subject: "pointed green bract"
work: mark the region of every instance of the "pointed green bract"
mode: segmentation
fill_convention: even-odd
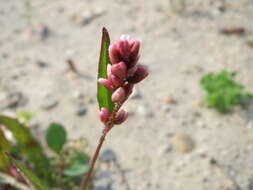
[[[30,171],[27,169],[18,161],[9,156],[9,158],[11,162],[19,171],[26,180],[36,188],[36,190],[50,190],[49,187],[48,187],[44,184],[43,183],[41,180]]]
[[[36,172],[37,173],[41,176],[47,181],[51,181],[51,176],[49,168],[49,166],[47,158],[44,153],[40,144],[32,135],[28,128],[21,123],[16,119],[9,117],[1,115],[0,116],[0,124],[3,125],[11,132],[19,147],[24,156],[32,162],[35,168]]]
[[[109,49],[110,42],[110,38],[107,30],[105,29],[107,28],[103,28],[102,33],[102,38],[100,56],[99,61],[98,74],[98,78],[108,78],[107,73],[107,64],[111,63],[110,62],[108,49]],[[103,107],[108,109],[111,113],[113,110],[115,105],[112,101],[111,99],[112,93],[102,85],[98,83],[97,86],[97,98],[100,110]]]

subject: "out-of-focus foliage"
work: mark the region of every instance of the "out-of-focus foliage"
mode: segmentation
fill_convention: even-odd
[[[27,181],[38,190],[47,190],[53,188],[58,188],[62,190],[77,189],[79,188],[83,174],[87,173],[88,164],[90,156],[83,152],[83,148],[72,146],[65,147],[64,144],[68,145],[67,138],[67,132],[61,124],[55,123],[50,124],[47,130],[45,139],[48,145],[48,147],[43,147],[37,139],[31,133],[30,128],[21,123],[18,119],[0,115],[0,172],[3,172],[14,178],[18,179],[21,184]],[[45,153],[49,147],[54,153],[53,156],[48,157]],[[0,189],[6,184],[2,178],[0,184]],[[27,123],[31,118],[29,113],[27,119]],[[11,189],[15,189],[13,186]],[[11,136],[7,134],[12,134]],[[23,116],[22,112],[21,116]]]
[[[63,146],[66,142],[67,135],[65,130],[63,126],[61,124],[53,123],[52,123],[47,130],[46,135],[46,140],[49,148],[50,148],[57,153],[60,153],[63,147]]]
[[[205,98],[205,100],[208,106],[213,108],[220,112],[226,112],[230,110],[233,106],[237,104],[241,104],[243,100],[253,98],[253,94],[250,93],[246,91],[244,86],[239,83],[235,81],[236,73],[236,72],[221,71],[219,74],[209,73],[205,74],[201,79],[200,83],[202,87],[206,92],[207,94]]]
[[[26,111],[19,111],[16,113],[16,117],[19,119],[24,121],[24,123],[28,123],[31,119],[33,115],[32,112]]]

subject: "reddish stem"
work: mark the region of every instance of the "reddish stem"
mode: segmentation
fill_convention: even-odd
[[[81,189],[82,190],[86,190],[88,186],[90,179],[91,176],[93,172],[94,167],[100,151],[103,143],[105,139],[107,133],[103,133],[101,137],[100,136],[99,144],[98,144],[94,155],[91,161],[90,167],[88,172],[82,184]]]
[[[87,174],[84,179],[81,188],[81,190],[86,190],[89,184],[90,179],[93,172],[94,168],[96,162],[100,151],[104,141],[107,134],[113,126],[114,125],[113,122],[115,118],[116,114],[121,107],[123,103],[124,103],[127,98],[121,102],[117,103],[112,113],[110,119],[109,117],[109,121],[105,124],[105,128],[104,128],[102,136],[101,136],[95,152],[90,163],[90,167]]]

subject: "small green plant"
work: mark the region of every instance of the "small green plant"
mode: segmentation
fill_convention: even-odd
[[[207,95],[205,98],[205,100],[208,106],[213,108],[220,112],[224,113],[230,110],[231,110],[234,105],[241,104],[244,100],[253,98],[253,94],[249,93],[242,84],[239,83],[235,81],[236,73],[237,72],[229,72],[224,70],[219,73],[220,74],[208,73],[206,74],[201,78],[200,83],[203,89],[206,91]]]
[[[28,123],[32,116],[30,112],[24,111],[16,113],[18,119],[0,115],[0,189],[13,190],[21,190],[30,189],[29,186],[30,186],[37,190],[48,190],[52,188],[57,188],[62,190],[79,189],[82,179],[82,175],[88,172],[88,164],[90,157],[82,150],[84,145],[83,141],[79,141],[78,146],[75,146],[73,141],[67,141],[67,132],[61,124],[55,123],[50,124],[46,132],[45,140],[47,144],[47,147],[41,145],[41,144],[32,134],[29,127],[27,127]],[[50,157],[47,154],[49,148],[54,153]],[[25,123],[20,121],[20,119],[25,119]],[[12,134],[11,136],[7,133]]]

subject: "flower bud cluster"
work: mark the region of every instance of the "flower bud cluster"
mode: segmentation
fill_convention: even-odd
[[[145,66],[137,65],[139,58],[140,41],[136,40],[132,40],[129,36],[122,35],[120,39],[114,43],[109,47],[109,55],[111,64],[107,64],[107,79],[99,78],[98,81],[101,84],[106,88],[112,92],[112,98],[111,96],[113,102],[122,104],[131,94],[135,84],[138,83],[148,76],[148,72]],[[119,110],[116,114],[113,123],[116,124],[120,124],[126,120],[128,114],[123,110]],[[100,120],[103,122],[109,122],[107,121],[110,117],[110,112],[106,108],[102,108],[100,112]]]

